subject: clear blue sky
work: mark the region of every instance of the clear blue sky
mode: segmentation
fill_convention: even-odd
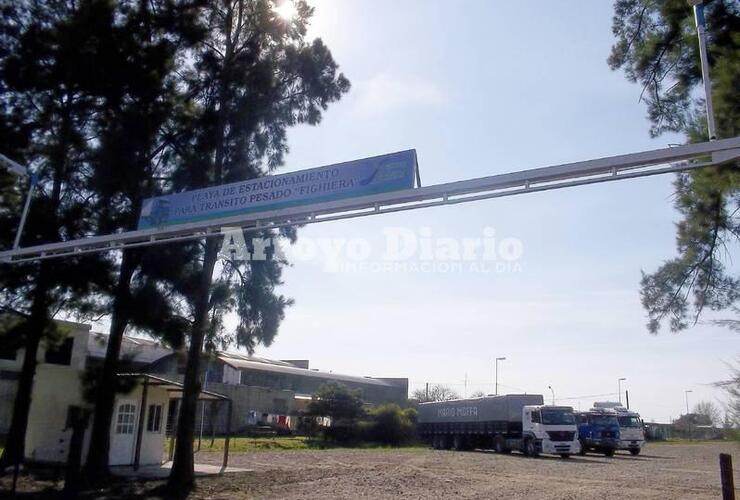
[[[451,385],[462,394],[467,376],[467,391],[493,391],[493,358],[507,356],[500,366],[501,392],[548,392],[551,384],[560,403],[587,408],[596,398],[562,399],[617,392],[617,378],[626,376],[631,403],[647,419],[664,421],[685,411],[684,390],[691,388],[690,401],[719,400],[720,394],[707,384],[728,376],[726,365],[740,350],[737,334],[704,324],[680,334],[648,335],[638,293],[641,268],[650,271],[675,254],[671,175],[305,227],[299,231],[300,239],[359,238],[369,241],[376,261],[384,254],[386,228],[400,227],[450,238],[480,237],[485,227],[493,227],[497,238],[511,237],[521,240],[524,251],[516,269],[505,272],[377,272],[371,271],[330,272],[323,258],[297,262],[287,271],[281,292],[296,299],[273,346],[256,354],[273,358],[310,359],[313,368],[370,376],[409,377],[413,389],[432,381]],[[351,93],[327,111],[320,126],[293,128],[285,170],[295,170],[410,148],[417,150],[424,185],[660,147],[682,141],[678,136],[650,139],[644,104],[637,102],[641,90],[605,64],[612,41],[610,2],[366,1],[312,0],[317,12],[310,34],[323,39],[352,83]]]

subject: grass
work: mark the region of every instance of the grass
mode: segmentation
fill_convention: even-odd
[[[309,450],[332,449],[340,448],[345,449],[378,450],[420,450],[429,448],[425,445],[414,443],[399,447],[394,447],[376,443],[365,443],[341,444],[324,441],[320,439],[308,439],[304,437],[287,436],[285,437],[241,437],[231,438],[229,448],[230,452],[280,451],[291,450]],[[200,452],[222,452],[224,448],[225,438],[216,438],[211,446],[211,439],[203,439]],[[197,440],[194,445],[197,450]]]

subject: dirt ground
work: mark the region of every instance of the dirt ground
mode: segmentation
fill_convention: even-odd
[[[721,498],[718,453],[723,452],[734,454],[735,484],[740,487],[740,446],[736,443],[700,444],[649,444],[637,458],[621,452],[612,458],[594,455],[564,459],[545,457],[530,459],[518,454],[502,455],[481,451],[467,452],[424,450],[375,451],[361,450],[342,450],[242,453],[232,457],[229,465],[253,469],[253,472],[201,480],[196,496],[204,498],[227,498],[244,497],[294,499],[329,498],[518,498],[536,499],[625,498]],[[219,457],[202,454],[198,462],[218,462]]]
[[[718,454],[724,452],[733,454],[736,486],[740,486],[740,445],[732,443],[658,444],[650,443],[637,458],[622,452],[611,458],[595,455],[573,457],[566,460],[553,457],[530,459],[518,454],[500,455],[483,451],[464,452],[442,451],[419,448],[367,450],[344,449],[242,452],[231,454],[230,466],[248,469],[252,471],[200,478],[192,498],[204,499],[251,498],[280,499],[432,498],[606,499],[611,498],[649,499],[720,498]],[[119,483],[107,491],[85,492],[84,498],[157,497],[162,481]],[[59,491],[60,483],[49,484],[26,477],[19,483],[21,496],[29,498],[49,498]],[[195,460],[199,463],[221,464],[221,453],[200,453]],[[0,479],[0,496],[4,496],[9,485],[6,478]]]

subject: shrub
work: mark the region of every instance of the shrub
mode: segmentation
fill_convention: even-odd
[[[369,439],[377,442],[395,446],[413,439],[415,432],[415,420],[416,412],[412,409],[402,410],[397,404],[385,404],[377,407],[370,412],[370,425],[367,430]]]

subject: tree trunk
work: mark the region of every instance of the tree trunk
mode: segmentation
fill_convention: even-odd
[[[190,339],[187,362],[185,372],[183,393],[177,427],[175,453],[171,472],[167,486],[170,493],[177,496],[185,495],[195,486],[193,449],[194,427],[198,398],[201,387],[199,374],[202,349],[208,321],[211,282],[221,240],[220,238],[212,238],[207,240],[196,305]]]
[[[25,440],[32,397],[33,383],[36,371],[38,350],[42,338],[48,325],[49,320],[47,316],[49,283],[47,277],[50,271],[48,261],[39,266],[39,282],[36,287],[30,316],[27,325],[27,330],[24,345],[24,358],[22,368],[19,376],[16,396],[10,425],[3,453],[0,459],[0,469],[23,462],[25,451]]]
[[[128,323],[127,307],[130,294],[130,282],[135,269],[134,259],[131,250],[126,250],[123,254],[120,273],[113,302],[111,324],[102,373],[96,389],[96,395],[92,430],[88,455],[85,467],[85,477],[90,484],[100,484],[106,481],[108,474],[111,423],[114,410],[116,380],[123,336]]]

